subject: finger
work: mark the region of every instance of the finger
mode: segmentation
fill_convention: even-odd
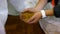
[[[35,20],[33,20],[28,23],[34,23],[38,22],[39,19],[40,21],[40,16],[36,15],[37,16],[33,19]]]
[[[23,11],[26,11],[33,12],[35,10],[32,8],[28,8]]]
[[[24,16],[20,15],[20,20],[21,20],[25,22],[24,18],[26,18]]]
[[[36,14],[32,16],[27,22],[28,23],[34,20],[36,16]]]
[[[35,12],[35,9],[29,8],[31,9],[27,9],[31,12]]]
[[[30,22],[30,24],[35,23],[40,19],[36,17],[33,21]]]
[[[26,9],[22,11],[26,12],[29,11],[27,10],[29,9]]]
[[[24,13],[26,11],[29,11],[30,8],[26,8],[28,9],[24,9]]]

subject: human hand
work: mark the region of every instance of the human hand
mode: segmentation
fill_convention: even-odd
[[[34,15],[25,22],[29,24],[36,23],[38,23],[36,22],[40,20],[38,19],[41,19],[42,16],[40,10],[39,10],[32,8],[28,8],[28,9],[24,11],[26,11],[30,12],[28,11],[33,12],[34,12]]]

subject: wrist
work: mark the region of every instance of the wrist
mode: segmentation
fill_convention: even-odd
[[[40,17],[41,18],[42,18],[42,14],[39,10],[38,13]]]

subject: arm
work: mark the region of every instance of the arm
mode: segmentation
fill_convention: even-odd
[[[47,3],[47,0],[39,0],[39,2],[36,7],[36,9],[40,10],[44,8],[44,7]]]
[[[45,6],[47,4],[47,0],[39,0],[39,2],[35,8],[30,8],[26,11],[35,12],[35,14],[27,21],[25,22],[30,23],[35,23],[39,20],[41,19],[41,14],[40,10],[42,10]]]
[[[53,9],[49,10],[45,10],[46,16],[53,16],[54,14],[54,13]]]
[[[49,16],[55,15],[53,16],[58,17],[60,17],[60,5],[58,5],[53,8],[55,9],[49,10],[44,10],[46,11],[46,15]]]
[[[32,17],[26,22],[29,23],[34,23],[38,21],[38,20],[42,18],[42,14],[40,10],[36,10],[28,9],[32,12],[34,12],[36,13],[32,16],[34,17]],[[49,8],[49,10],[45,10],[46,16],[53,16],[60,17],[60,5],[58,5],[54,7],[55,8],[50,10]],[[33,19],[34,19],[34,20],[33,21]]]

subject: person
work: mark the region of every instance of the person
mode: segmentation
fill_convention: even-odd
[[[37,10],[39,8],[39,9],[43,9],[43,7],[45,6],[46,3],[48,2],[46,0],[43,1],[43,0],[0,0],[0,34],[6,34],[4,27],[8,16],[8,13],[10,15],[16,16],[18,15],[25,10],[29,8],[35,7],[36,5],[37,4],[37,7],[36,7]],[[38,4],[37,3],[38,3]],[[42,4],[41,4],[42,3]]]
[[[53,9],[50,10],[49,8],[48,10],[44,10],[46,14],[46,16],[54,16],[58,18],[60,17],[60,5],[55,6]],[[35,15],[39,17],[38,20],[36,20],[36,21],[32,22],[33,23],[37,22],[39,20],[39,18],[42,18],[42,15],[40,10],[37,10],[32,8],[31,9],[28,9],[28,11],[37,13],[38,15]],[[32,21],[34,18],[33,17],[36,17],[34,16],[32,17],[32,18],[27,21],[29,23],[29,22],[31,23],[30,21]],[[40,14],[39,14],[40,13]],[[40,17],[39,16],[40,16]],[[37,19],[37,18],[36,19]]]
[[[44,12],[44,10],[41,10],[42,11],[35,9],[32,8],[27,10],[27,11],[30,11],[30,12],[35,12],[35,14],[27,21],[28,24],[33,24],[33,23],[37,23],[38,20],[42,29],[44,30],[45,33],[47,34],[60,34],[60,18],[56,18],[56,17],[60,17],[60,13],[59,12],[60,12],[60,0],[58,0],[58,2],[57,3],[55,2],[56,3],[56,7],[54,7],[54,4],[51,7],[54,7],[54,9],[51,8],[51,9],[48,10],[45,10],[45,12]],[[48,17],[46,17],[46,14]],[[41,18],[44,18],[44,19],[41,19]],[[51,4],[49,5],[50,6]],[[52,15],[55,15],[55,16]],[[56,1],[56,0],[55,0]],[[58,7],[59,7],[59,8]],[[46,13],[45,13],[46,12]],[[56,16],[56,17],[55,17]],[[45,17],[46,17],[46,18]],[[40,20],[40,21],[39,20]]]

